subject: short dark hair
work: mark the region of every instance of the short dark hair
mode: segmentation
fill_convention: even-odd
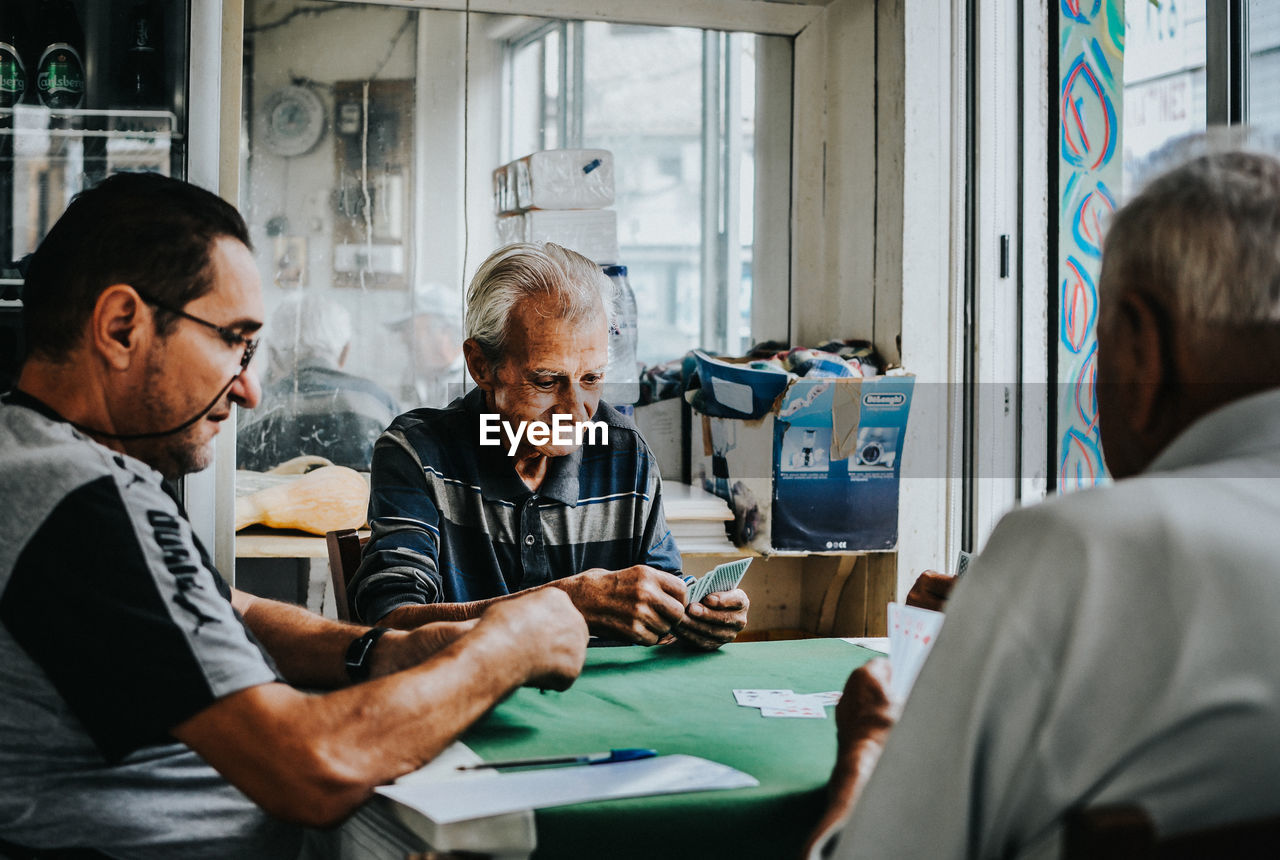
[[[128,173],[111,176],[95,187],[77,194],[29,260],[23,290],[22,318],[28,351],[54,361],[64,359],[78,342],[100,294],[111,284],[126,283],[162,304],[178,309],[211,290],[210,253],[217,238],[232,237],[251,249],[247,226],[235,207],[203,188],[157,174]],[[156,326],[163,335],[177,317],[157,310]]]

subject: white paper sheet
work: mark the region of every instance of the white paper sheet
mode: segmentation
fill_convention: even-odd
[[[476,777],[476,772],[461,772],[456,779],[406,782],[377,788],[377,792],[411,808],[440,824],[522,810],[617,798],[758,786],[758,781],[749,775],[728,766],[693,756],[667,755],[643,760],[608,764],[537,769]]]
[[[496,856],[526,856],[536,847],[536,833],[533,813],[527,806],[515,811],[506,811],[502,814],[454,822],[437,821],[403,804],[388,804],[388,808],[399,822],[424,840],[433,849],[471,851]],[[461,741],[455,741],[431,762],[419,769],[404,775],[395,784],[400,787],[453,783],[460,779],[489,783],[500,778],[500,774],[492,770],[458,772],[457,766],[480,763],[484,760]]]

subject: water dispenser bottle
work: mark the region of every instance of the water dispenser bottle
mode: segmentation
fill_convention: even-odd
[[[615,322],[610,331],[608,362],[605,380],[604,399],[614,406],[629,406],[639,400],[639,369],[637,361],[637,307],[634,293],[629,283],[626,266],[612,265],[603,267],[604,272],[614,285]]]

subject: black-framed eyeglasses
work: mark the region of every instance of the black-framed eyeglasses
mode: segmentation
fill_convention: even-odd
[[[242,373],[247,368],[253,357],[260,342],[260,338],[249,338],[229,328],[215,324],[184,311],[161,302],[135,288],[135,292],[147,303],[160,309],[201,325],[216,332],[222,340],[230,346],[243,346],[244,352],[240,360],[240,368]]]

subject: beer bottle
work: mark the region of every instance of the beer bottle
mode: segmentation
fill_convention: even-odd
[[[25,12],[19,0],[3,0],[0,4],[0,108],[8,108],[23,101],[28,85],[28,76],[23,53],[27,48]]]
[[[39,58],[34,73],[40,103],[52,109],[73,109],[83,106],[85,91],[85,75],[83,58],[84,37],[76,11],[69,0],[41,0],[39,11],[39,26],[36,42]]]
[[[134,5],[129,14],[128,45],[123,67],[123,79],[121,91],[121,106],[128,108],[157,108],[163,106],[165,99],[163,80],[163,59],[160,41],[160,20],[151,4],[143,2]]]

